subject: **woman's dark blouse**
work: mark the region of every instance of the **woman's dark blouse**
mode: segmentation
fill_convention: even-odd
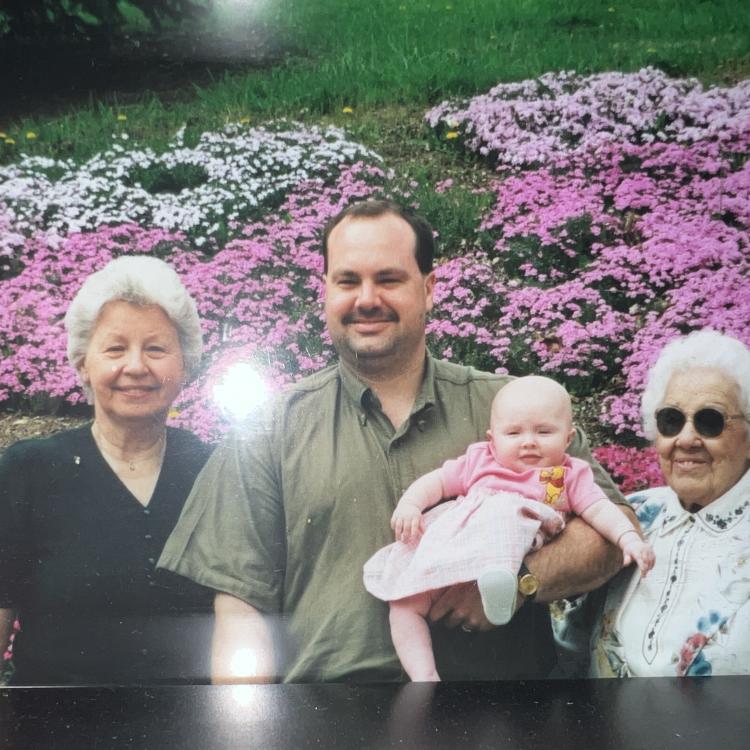
[[[163,546],[175,524],[194,481],[211,450],[189,432],[168,428],[164,462],[151,500],[145,509],[112,471],[96,447],[88,425],[46,438],[22,441],[10,447],[0,459],[0,607],[18,609],[22,625],[14,650],[15,673],[12,684],[134,684],[207,680],[210,648],[212,593],[189,581],[154,568]]]

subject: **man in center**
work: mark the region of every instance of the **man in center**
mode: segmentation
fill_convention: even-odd
[[[362,565],[376,550],[392,541],[390,518],[402,493],[414,480],[485,437],[491,402],[509,378],[434,359],[426,349],[425,324],[434,299],[433,233],[427,222],[388,201],[367,201],[349,206],[329,223],[324,238],[327,325],[340,362],[298,382],[278,398],[263,417],[235,432],[217,449],[200,476],[158,564],[215,590],[216,619],[212,663],[214,681],[389,681],[406,679],[390,639],[387,604],[367,594],[362,582]],[[475,582],[453,586],[437,599],[430,612],[437,665],[444,680],[544,678],[556,663],[548,610],[544,602],[596,588],[622,566],[621,553],[584,522],[573,519],[556,539],[525,559],[518,610],[509,624],[495,629],[485,618]],[[623,500],[612,481],[592,459],[584,436],[578,431],[568,453],[593,463],[597,484],[613,501]]]

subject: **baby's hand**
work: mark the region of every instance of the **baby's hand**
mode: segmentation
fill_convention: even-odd
[[[424,527],[421,509],[413,503],[403,498],[395,509],[391,519],[391,524],[396,540],[406,543],[417,540],[422,534]]]
[[[637,532],[633,531],[632,533],[628,532],[620,539],[620,546],[624,554],[624,565],[628,565],[633,562],[636,563],[643,578],[653,568],[655,560],[655,555],[652,547],[641,539]]]

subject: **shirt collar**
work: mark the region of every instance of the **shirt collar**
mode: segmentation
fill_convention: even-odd
[[[684,509],[675,493],[671,492],[665,507],[664,518],[659,534],[663,535],[668,533],[675,528],[689,521],[698,522],[711,532],[719,534],[730,530],[745,519],[750,511],[750,469],[725,493],[696,513],[691,513]]]
[[[339,359],[338,370],[343,389],[351,401],[364,409],[367,406],[368,394],[372,394],[371,389],[359,380],[354,373]]]
[[[352,370],[339,360],[339,373],[344,391],[353,402],[364,409],[380,403],[370,387],[361,382]],[[428,352],[426,356],[424,376],[412,410],[412,414],[417,413],[426,407],[436,404],[435,387],[435,363],[433,358]]]

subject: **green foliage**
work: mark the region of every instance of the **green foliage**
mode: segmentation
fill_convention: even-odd
[[[42,41],[53,39],[89,39],[98,37],[109,38],[116,36],[131,26],[143,28],[143,20],[147,20],[152,29],[160,29],[166,21],[184,20],[198,15],[206,10],[206,4],[200,0],[34,0],[5,0],[0,16],[0,34],[10,34],[19,39]]]
[[[205,169],[199,165],[183,164],[178,164],[171,168],[158,164],[147,167],[142,167],[132,170],[125,183],[129,185],[138,185],[151,194],[170,193],[176,194],[182,190],[194,188],[204,184],[208,181],[209,177]]]
[[[589,213],[578,217],[567,219],[562,226],[553,231],[558,241],[546,245],[538,236],[531,234],[511,237],[504,243],[505,247],[500,256],[505,272],[511,277],[524,278],[525,283],[537,284],[541,286],[553,286],[559,283],[561,279],[569,279],[574,277],[577,271],[586,266],[593,258],[592,244],[603,241],[602,232],[592,233],[592,218]]]
[[[439,255],[444,256],[462,255],[465,251],[467,243],[471,243],[475,246],[482,244],[484,237],[479,230],[482,218],[492,203],[493,196],[489,191],[476,190],[460,185],[452,186],[443,192],[436,192],[435,187],[437,181],[418,169],[412,176],[414,181],[413,194],[421,214],[425,216],[432,225],[440,228],[440,234],[437,239]]]

